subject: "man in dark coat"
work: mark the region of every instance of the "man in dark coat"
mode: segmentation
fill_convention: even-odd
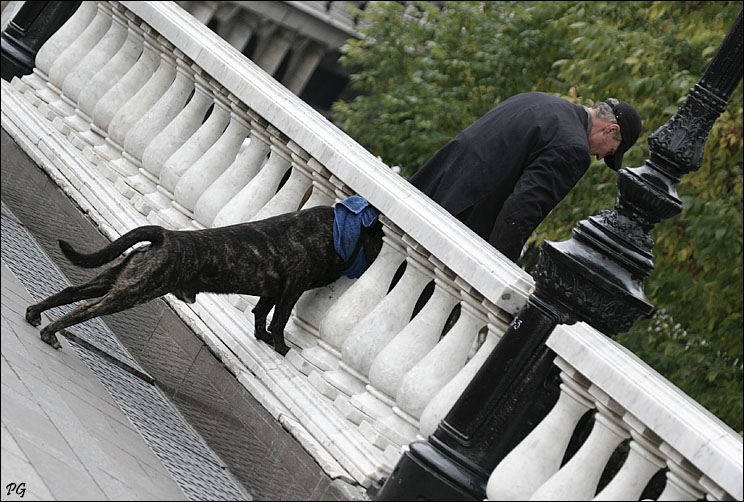
[[[594,155],[616,170],[621,168],[623,154],[636,142],[641,130],[640,115],[630,104],[612,98],[589,108],[538,91],[515,95],[497,105],[438,151],[409,181],[513,261],[517,260],[526,241],[537,226],[585,173]]]

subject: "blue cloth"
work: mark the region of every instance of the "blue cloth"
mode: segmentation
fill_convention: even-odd
[[[367,200],[359,196],[352,196],[341,201],[334,206],[334,217],[333,236],[335,250],[345,262],[353,255],[362,227],[370,227],[378,220],[378,212],[371,206]],[[368,266],[364,255],[364,250],[362,245],[354,262],[342,273],[351,278],[359,278]]]

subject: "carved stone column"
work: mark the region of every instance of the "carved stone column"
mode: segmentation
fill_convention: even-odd
[[[741,13],[700,81],[693,88],[679,111],[664,125],[649,137],[650,158],[640,167],[620,170],[617,177],[618,197],[615,208],[579,222],[574,229],[572,239],[558,243],[546,241],[541,245],[535,291],[464,393],[427,441],[412,443],[385,484],[373,495],[376,500],[451,500],[484,499],[487,476],[499,463],[544,417],[557,398],[557,367],[553,365],[554,354],[545,346],[545,341],[557,324],[584,321],[610,336],[628,330],[637,319],[652,314],[653,308],[643,293],[642,282],[653,270],[652,240],[649,233],[655,224],[679,213],[682,207],[675,188],[681,176],[700,167],[705,143],[714,122],[725,109],[728,99],[742,77],[742,18]]]

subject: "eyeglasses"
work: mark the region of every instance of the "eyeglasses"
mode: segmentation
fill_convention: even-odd
[[[616,106],[620,103],[617,99],[613,98],[608,98],[605,102],[609,105],[619,125],[620,120],[622,119],[622,112],[617,110]]]
[[[605,101],[610,107],[616,119],[618,126],[622,128],[620,125],[621,120],[623,116],[622,111],[619,111],[616,107],[619,103],[618,99],[613,98],[609,98],[605,100]],[[617,131],[620,136],[622,142],[622,135],[621,131]]]

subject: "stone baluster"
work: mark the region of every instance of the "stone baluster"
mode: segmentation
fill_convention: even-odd
[[[165,93],[172,83],[175,77],[175,67],[162,62],[161,53],[165,52],[172,53],[173,47],[164,39],[156,36],[145,30],[144,49],[140,59],[152,60],[152,67],[156,69],[147,80],[145,84],[119,109],[111,120],[104,143],[95,147],[95,151],[102,160],[98,164],[108,179],[114,182],[120,177],[134,174],[131,170],[127,170],[125,165],[112,162],[121,158],[127,136],[134,125],[157,101]],[[166,46],[161,51],[160,49],[161,42]],[[137,69],[137,64],[130,71]]]
[[[162,53],[161,65],[170,67],[169,71],[175,71],[175,78],[162,96],[134,125],[126,137],[121,158],[113,162],[115,168],[120,174],[131,173],[129,176],[120,178],[115,183],[116,188],[125,196],[130,199],[137,193],[127,182],[130,178],[134,180],[142,176],[141,172],[143,168],[142,159],[144,153],[154,140],[184,108],[187,101],[194,89],[194,80],[190,62],[179,49],[175,49],[172,53],[167,51]]]
[[[245,149],[241,151],[232,164],[220,175],[218,179],[207,188],[197,201],[194,212],[197,220],[207,227],[212,226],[218,213],[241,189],[255,177],[265,162],[270,150],[270,142],[277,139],[269,135],[266,122],[261,119],[249,110],[248,114],[251,119],[250,141]]]
[[[136,193],[132,199],[132,205],[142,214],[146,216],[152,209],[152,205],[148,202],[147,197],[157,193],[159,178],[166,161],[195,133],[202,124],[209,108],[213,102],[208,82],[202,75],[202,70],[194,64],[187,73],[194,81],[194,92],[188,103],[181,111],[153,140],[145,150],[142,156],[142,167],[139,174],[134,177],[127,178],[127,183]]]
[[[589,436],[572,458],[555,474],[533,493],[530,500],[589,500],[595,496],[600,477],[610,457],[619,444],[629,436],[626,425],[622,421],[621,415],[623,411],[604,393],[592,385],[588,390],[595,398],[595,405],[597,409],[594,425]]]
[[[422,358],[436,346],[448,317],[459,300],[456,290],[449,285],[440,269],[435,269],[436,279],[434,293],[422,309],[406,327],[378,354],[370,368],[367,392],[351,397],[351,404],[374,420],[366,420],[360,424],[360,430],[372,443],[384,449],[391,446],[397,448],[415,438],[418,428],[416,421],[400,411],[395,398],[406,375]]]
[[[458,296],[455,290],[449,285],[451,281],[441,269],[434,268],[435,280],[435,289],[430,298],[416,316],[381,349],[372,362],[369,369],[369,383],[366,387],[367,392],[351,397],[351,403],[373,419],[379,419],[392,415],[392,408],[396,406],[395,397],[405,376],[438,342],[447,319],[458,301]],[[384,427],[378,431],[396,434],[388,428]],[[432,273],[427,266],[427,277]]]
[[[527,500],[549,479],[558,471],[573,433],[581,417],[589,410],[595,407],[588,389],[590,383],[572,367],[557,357],[554,363],[562,369],[559,399],[549,413],[527,437],[503,459],[489,477],[486,491],[488,500]]]
[[[622,467],[610,482],[593,500],[597,501],[612,500],[639,500],[645,488],[650,480],[658,470],[664,468],[666,464],[658,448],[660,441],[658,437],[632,415],[627,414],[622,418],[631,428],[630,433],[632,438],[629,445],[629,453]]]
[[[207,26],[212,19],[219,6],[218,2],[187,1],[183,2],[177,2],[188,12],[199,21]]]
[[[319,325],[319,341],[317,346],[303,351],[303,356],[314,365],[327,371],[327,373],[312,372],[308,380],[323,394],[334,400],[340,391],[327,381],[327,375],[336,372],[343,372],[339,368],[343,344],[356,324],[384,299],[396,271],[404,260],[405,249],[401,245],[399,235],[388,220],[382,217],[384,235],[382,248],[378,256],[365,273],[350,286],[328,310]]]
[[[194,220],[193,211],[199,197],[232,163],[235,159],[250,130],[249,120],[247,116],[247,108],[230,93],[228,97],[230,104],[230,122],[222,135],[180,178],[175,188],[173,206],[190,220]],[[180,226],[190,226],[179,217],[172,222],[178,222]]]
[[[311,185],[311,170],[307,164],[310,155],[293,142],[289,141],[288,148],[293,151],[291,155],[292,161],[292,166],[289,177],[286,181],[271,199],[253,216],[252,220],[259,220],[271,217],[277,215],[298,210],[303,196]]]
[[[99,13],[107,18],[108,28],[103,36],[85,57],[72,69],[63,82],[61,100],[61,106],[57,107],[55,103],[50,104],[50,108],[55,109],[59,115],[54,121],[54,126],[67,135],[71,123],[75,124],[82,130],[89,128],[90,120],[73,122],[72,118],[77,117],[76,110],[79,106],[79,101],[84,90],[90,92],[93,77],[100,72],[121,48],[127,36],[126,26],[122,16],[123,7],[117,5],[115,10],[109,2],[102,2],[98,4]]]
[[[251,220],[256,213],[268,202],[275,193],[282,178],[291,165],[291,153],[286,145],[287,138],[279,135],[279,141],[273,140],[269,157],[261,170],[233,197],[218,212],[214,219],[213,226],[222,226],[234,224]],[[270,127],[272,138],[277,138],[277,134],[282,134]]]
[[[699,478],[698,482],[700,486],[706,493],[706,499],[713,501],[730,501],[735,499],[735,497],[731,495],[717,483],[703,473]]]
[[[269,74],[273,75],[279,67],[284,58],[291,48],[294,41],[293,35],[275,24],[265,24],[259,30],[259,41],[255,51],[254,62]]]
[[[155,224],[167,226],[167,221],[159,216],[162,213],[176,210],[171,208],[174,197],[173,193],[178,182],[181,177],[222,135],[230,120],[230,111],[227,99],[228,91],[220,87],[216,81],[210,80],[212,107],[208,117],[194,134],[166,160],[161,170],[157,191],[145,196],[145,200],[152,209],[148,214],[148,220]]]
[[[151,45],[145,45],[145,33],[151,33],[151,28],[144,23],[138,23],[130,19],[128,22],[130,43],[134,46],[138,55],[136,61],[121,79],[114,84],[97,102],[94,108],[92,116],[93,120],[89,131],[82,132],[78,137],[89,145],[83,151],[87,158],[96,164],[100,158],[93,148],[103,145],[108,134],[109,127],[114,117],[137,92],[146,84],[157,68],[159,58],[151,49]]]
[[[332,174],[313,158],[308,159],[308,165],[312,170],[312,191],[303,208],[309,208],[324,205],[333,205],[335,200],[333,192],[333,188],[328,180]]]
[[[143,49],[142,36],[133,28],[135,16],[131,11],[118,12],[121,7],[117,6],[113,12],[113,23],[111,29],[124,34],[126,38],[120,49],[88,83],[79,95],[78,104],[74,114],[69,116],[64,119],[65,124],[79,133],[71,136],[72,143],[82,151],[89,141],[80,137],[80,133],[89,131],[93,122],[93,115],[97,104],[111,88],[117,84],[135,64]]]
[[[342,358],[339,364],[339,370],[326,373],[324,378],[348,397],[364,392],[372,362],[380,352],[409,321],[415,304],[427,282],[431,279],[425,260],[415,248],[416,244],[412,242],[404,235],[403,239],[407,246],[407,267],[397,284],[373,310],[353,326],[342,347]],[[350,413],[343,398],[340,394],[335,400],[347,417]]]
[[[460,287],[461,306],[459,318],[449,332],[418,362],[405,375],[395,396],[396,405],[393,409],[394,415],[386,417],[376,423],[376,428],[399,445],[407,444],[415,439],[419,431],[419,420],[426,406],[441,389],[450,382],[465,365],[480,329],[486,325],[486,315],[478,306],[481,302],[475,299],[476,291],[465,292],[471,288],[466,284],[454,279]]]
[[[326,48],[323,46],[309,39],[304,39],[297,48],[293,50],[292,57],[287,69],[287,76],[284,80],[284,83],[287,88],[298,96],[301,94],[310,78],[325,54]]]
[[[486,339],[476,353],[467,363],[462,370],[443,387],[429,402],[424,409],[419,420],[419,427],[422,438],[427,437],[433,433],[440,422],[447,414],[496,346],[502,335],[507,328],[508,322],[495,314],[499,309],[488,302],[484,301],[488,315],[488,333]]]
[[[159,61],[158,68],[147,82],[124,106],[115,116],[109,128],[109,136],[104,144],[96,149],[106,161],[105,173],[112,182],[117,183],[123,178],[137,174],[144,149],[149,143],[167,124],[166,120],[172,119],[178,110],[167,110],[163,107],[156,107],[157,103],[164,97],[173,86],[176,76],[174,47],[165,39],[158,35],[155,46]],[[180,83],[175,89],[181,98],[181,104],[189,96]],[[166,99],[163,104],[168,104]]]
[[[664,489],[657,499],[659,501],[691,501],[704,499],[705,493],[699,483],[702,476],[684,457],[666,443],[662,443],[659,448],[667,458],[667,464],[668,470],[666,474],[667,479],[666,484]]]
[[[256,19],[236,13],[228,19],[227,23],[222,25],[222,33],[220,33],[224,40],[241,52],[245,49],[256,30],[258,22]]]
[[[217,142],[223,135],[230,121],[231,114],[228,96],[229,92],[222,88],[213,87],[213,95],[214,103],[208,118],[197,131],[165,163],[160,176],[160,182],[157,192],[146,197],[153,209],[148,215],[148,221],[170,228],[178,228],[182,225],[187,225],[186,216],[173,206],[175,199],[175,190],[184,174],[196,164]],[[213,80],[210,84],[218,85]]]
[[[35,97],[33,91],[25,94],[36,107],[40,104],[39,98],[48,104],[58,98],[58,94],[48,90],[49,74],[52,67],[66,50],[84,31],[94,18],[97,12],[97,6],[95,2],[83,2],[76,11],[60,29],[50,37],[38,51],[35,60],[35,66],[32,73],[24,76],[20,79],[35,91]]]
[[[57,58],[49,71],[48,89],[57,97],[50,100],[48,108],[42,105],[40,109],[48,119],[52,120],[56,117],[69,115],[75,109],[67,105],[59,98],[62,93],[63,84],[68,76],[89,53],[107,31],[112,21],[111,17],[102,6],[95,4],[96,11],[95,15],[83,31]]]

